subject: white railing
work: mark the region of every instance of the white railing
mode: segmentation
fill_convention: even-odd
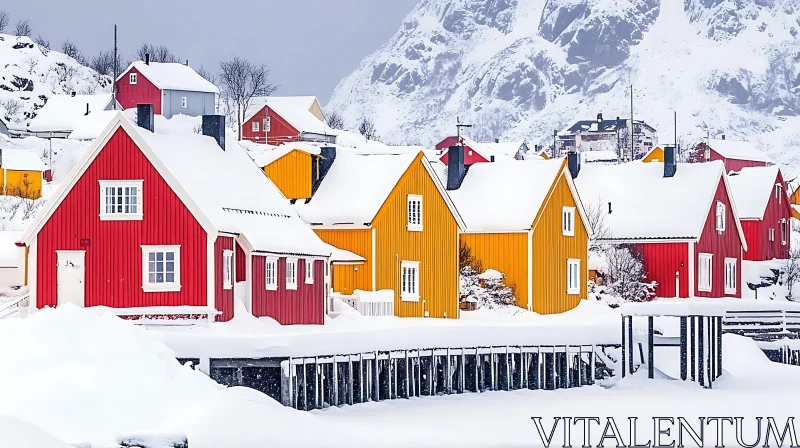
[[[334,293],[330,296],[331,300],[336,299],[340,300],[358,311],[363,316],[375,317],[382,316],[394,316],[394,292],[391,290],[384,290],[372,292],[368,291],[357,290],[351,295],[346,295]],[[328,309],[334,310],[333,302]]]
[[[30,293],[26,293],[19,296],[13,297],[12,300],[0,302],[0,319],[7,318],[19,314],[24,311],[27,311],[29,305]]]
[[[723,329],[728,332],[749,336],[758,336],[767,338],[784,337],[800,337],[800,310],[759,309],[727,310],[723,322]]]

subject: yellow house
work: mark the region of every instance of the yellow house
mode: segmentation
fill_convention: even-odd
[[[792,207],[791,206],[792,217],[796,219],[800,220],[800,187],[796,187],[789,197],[789,201]]]
[[[9,148],[0,148],[0,191],[5,195],[22,197],[30,199],[39,199],[42,195],[43,173],[48,169],[41,160],[34,152]]]
[[[320,164],[321,179],[310,201],[295,201],[295,207],[300,215],[326,243],[361,256],[366,260],[363,264],[342,264],[333,266],[332,286],[334,291],[349,294],[358,289],[367,291],[394,290],[396,316],[404,317],[457,318],[459,307],[459,232],[464,225],[445,189],[428,160],[421,151],[390,155],[360,155],[340,147],[335,152],[324,152]]]
[[[641,160],[641,161],[646,163],[651,162],[659,162],[663,163],[664,159],[664,151],[662,146],[656,146],[647,153]]]
[[[256,164],[263,169],[265,173],[279,189],[287,199],[307,199],[312,197],[312,185],[319,171],[320,147],[300,142],[286,143],[274,149],[268,150],[253,157]]]
[[[543,314],[560,313],[574,308],[587,294],[588,244],[591,232],[587,217],[568,169],[566,159],[542,161],[532,160],[473,164],[459,185],[448,178],[449,193],[467,226],[462,240],[485,269],[494,269],[506,275],[506,285],[514,287],[518,306]],[[449,166],[447,175],[455,171]]]

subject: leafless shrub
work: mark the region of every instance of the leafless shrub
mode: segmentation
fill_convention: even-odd
[[[789,252],[789,257],[786,261],[784,275],[784,279],[787,289],[786,299],[791,301],[795,301],[799,298],[793,294],[793,286],[800,281],[800,248],[792,248]]]
[[[6,111],[6,115],[12,117],[20,113],[24,106],[23,102],[19,100],[14,98],[10,98],[3,101],[0,101],[0,105],[4,107]]]
[[[271,83],[269,78],[270,72],[264,64],[256,64],[237,56],[228,61],[220,62],[220,78],[226,100],[232,105],[236,113],[238,137],[241,141],[241,128],[244,115],[252,103],[253,98],[259,96],[269,96],[277,90],[277,86]]]
[[[43,55],[47,56],[48,55],[51,48],[51,45],[49,41],[45,39],[42,35],[37,35],[37,36],[34,40],[34,41],[38,46]]]
[[[205,69],[202,65],[198,71],[198,74],[211,83],[216,85],[217,83],[217,79],[216,75]]]
[[[344,120],[342,116],[336,111],[331,111],[325,115],[327,125],[331,128],[340,130],[344,129]]]
[[[30,37],[32,34],[32,28],[28,19],[19,19],[16,24],[14,34],[17,36],[25,36]]]
[[[377,135],[374,123],[371,119],[364,117],[361,121],[359,125],[359,133],[367,139],[369,140],[373,140],[377,139]]]
[[[155,46],[147,43],[142,43],[134,55],[136,59],[144,61],[148,54],[151,62],[172,63],[180,62],[180,59],[175,55],[164,45]]]
[[[6,11],[1,9],[0,14],[0,33],[3,33],[5,30],[10,24],[10,18],[11,20],[10,14]]]
[[[646,282],[647,274],[641,252],[632,246],[623,245],[611,247],[604,251],[607,264],[607,272],[603,283],[607,290],[608,294],[619,297],[628,302],[640,302],[650,300],[654,295],[655,282]]]
[[[61,52],[70,57],[74,59],[79,63],[86,66],[86,61],[82,53],[75,44],[68,40],[65,40],[62,44],[61,48]]]
[[[31,57],[26,60],[26,62],[28,66],[28,74],[33,74],[35,70],[38,65],[38,59],[34,57]]]

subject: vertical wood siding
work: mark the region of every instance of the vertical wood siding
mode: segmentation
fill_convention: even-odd
[[[458,226],[444,199],[422,163],[422,155],[420,153],[401,178],[379,211],[373,224],[376,231],[377,248],[376,253],[377,289],[391,289],[395,291],[395,314],[400,317],[423,317],[426,310],[430,317],[458,318],[459,277],[458,266]],[[419,286],[420,298],[418,302],[402,301],[400,297],[400,266],[402,261],[419,261]],[[423,231],[407,231],[407,197],[410,193],[423,196]]]
[[[257,143],[265,144],[267,136],[263,126],[263,121],[266,115],[266,107],[262,107],[254,116],[242,124],[242,138]],[[259,130],[256,132],[252,131],[252,122],[259,122]]]
[[[296,129],[287,121],[273,110],[267,107],[267,112],[270,118],[270,130],[267,134],[267,144],[278,146],[283,143],[299,141],[300,132],[301,130]]]
[[[482,162],[490,162],[475,151],[465,144],[465,152],[464,156],[465,160],[465,165],[469,165]],[[447,149],[451,146],[456,145],[457,141],[457,137],[448,137],[434,147],[438,150]],[[440,158],[440,161],[447,165],[448,162],[448,154],[444,153]]]
[[[223,254],[225,250],[233,250],[233,238],[226,236],[218,236],[215,242],[214,248],[215,292],[215,308],[222,313],[215,318],[218,321],[226,322],[233,318],[234,312],[234,304],[233,289],[224,289],[224,275]]]
[[[132,68],[116,82],[117,90],[117,100],[123,109],[136,108],[138,104],[153,104],[154,110],[154,114],[162,114],[161,99],[162,92],[151,82],[135,68]],[[129,83],[130,79],[130,73],[137,73],[137,83],[133,85]]]
[[[662,148],[658,147],[654,149],[642,159],[642,162],[648,163],[649,162],[664,162],[664,152]]]
[[[235,255],[235,282],[241,282],[246,281],[246,255],[241,245],[237,242],[236,246]]]
[[[738,171],[746,167],[761,167],[766,166],[766,163],[764,162],[745,160],[726,158],[721,155],[712,149],[709,152],[709,157],[710,161],[720,160],[724,162],[726,174],[732,171]]]
[[[313,160],[312,155],[304,151],[295,149],[264,167],[264,172],[280,190],[287,199],[306,199],[311,197],[312,189],[312,181],[311,177]]]
[[[460,235],[461,239],[470,249],[473,256],[480,260],[482,269],[494,269],[506,275],[505,283],[509,286],[514,286],[515,295],[517,299],[517,305],[523,308],[527,308],[528,281],[527,256],[528,234],[524,233],[469,233]]]
[[[42,183],[43,177],[42,172],[33,171],[7,170],[0,168],[0,191],[9,196],[17,196],[30,199],[39,199],[42,195]]]
[[[656,297],[676,297],[675,286],[675,273],[679,272],[680,286],[680,297],[689,297],[688,278],[689,270],[688,245],[693,243],[644,243],[632,246],[642,254],[648,281],[653,281],[657,283],[655,290]]]
[[[204,230],[126,133],[119,128],[43,227],[38,235],[37,272],[37,307],[57,306],[56,250],[85,250],[85,301],[86,306],[100,305],[114,307],[206,305],[207,237]],[[119,180],[124,179],[143,179],[143,221],[99,221],[100,194],[98,180]],[[177,292],[142,292],[142,256],[141,245],[180,245],[181,270],[180,274],[181,290]],[[83,239],[88,240],[88,246],[80,245]]]
[[[736,226],[729,198],[725,189],[722,179],[720,179],[715,196],[710,208],[700,239],[695,248],[695,288],[699,283],[699,268],[698,257],[700,253],[709,253],[713,255],[712,262],[712,292],[706,292],[696,291],[696,295],[702,297],[723,297],[727,296],[740,298],[742,285],[741,280],[742,268],[741,264],[742,244]],[[724,293],[724,258],[737,258],[737,286],[735,295],[728,295]],[[726,206],[726,223],[724,232],[717,232],[715,222],[716,201],[722,201]]]
[[[574,236],[563,236],[562,231],[562,207],[578,207],[563,173],[557,180],[549,198],[540,212],[534,228],[533,243],[533,311],[542,314],[549,314],[567,311],[577,306],[582,298],[587,298],[587,278],[588,232],[576,210]],[[580,260],[580,294],[567,294],[567,260],[571,258]]]
[[[792,210],[784,190],[785,184],[781,172],[779,171],[772,188],[769,200],[762,220],[753,220],[741,221],[747,243],[748,249],[744,254],[745,259],[756,261],[787,258],[790,247],[791,237],[787,238],[787,245],[781,245],[781,227],[780,223],[783,218],[787,221],[787,226],[791,227]],[[779,184],[783,186],[780,197],[776,197],[774,184]],[[770,228],[774,229],[774,241],[769,241],[769,232]]]
[[[298,271],[298,285],[297,290],[286,290],[286,257],[279,257],[277,265],[277,290],[266,290],[265,281],[266,256],[254,255],[252,259],[253,279],[252,283],[253,315],[257,317],[268,316],[285,325],[294,324],[323,324],[324,318],[324,262],[320,260],[314,260],[314,284],[305,284],[305,258],[299,258],[297,267]]]
[[[366,263],[353,265],[334,265],[332,271],[332,286],[334,291],[344,294],[351,294],[357,289],[369,291],[372,289],[371,280],[371,261],[372,255],[371,230],[367,229],[359,230],[327,230],[315,229],[316,234],[325,242],[341,249],[352,252],[367,259]]]

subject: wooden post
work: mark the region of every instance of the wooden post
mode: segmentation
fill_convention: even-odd
[[[705,371],[704,373],[706,352],[705,347],[705,328],[704,324],[705,316],[699,316],[698,323],[698,343],[697,341],[698,349],[698,381],[700,385],[705,387]]]
[[[375,358],[373,365],[373,376],[372,374],[373,381],[373,401],[380,401],[380,388],[379,365],[379,359],[378,352],[376,351],[374,352]]]
[[[627,352],[626,347],[627,349],[626,334],[626,318],[623,314],[622,319],[622,331],[621,348],[621,352],[622,378],[626,377],[627,363]]]
[[[690,378],[692,382],[696,382],[696,366],[697,344],[696,336],[697,326],[696,327],[697,321],[696,316],[690,316],[690,337],[689,341],[690,347]]]
[[[718,328],[716,336],[717,340],[717,377],[721,376],[723,371],[723,352],[722,354],[723,346],[722,342],[723,340],[722,336],[723,322],[723,316],[717,316]]]
[[[564,348],[565,351],[564,356],[564,371],[565,377],[563,383],[565,388],[571,387],[571,374],[570,369],[571,365],[569,349],[569,345],[565,345]]]
[[[465,382],[466,356],[462,347],[460,359],[459,380],[459,393],[465,393]]]
[[[352,355],[348,355],[348,376],[347,381],[348,387],[347,385],[348,395],[348,404],[353,405],[354,380],[353,373],[353,366]]]
[[[336,357],[334,354],[333,359],[333,372],[332,370],[333,377],[332,402],[333,400],[332,406],[339,406],[339,385],[338,364],[336,361]]]
[[[687,348],[688,338],[687,317],[683,316],[680,319],[680,364],[681,378],[684,382],[687,377]]]
[[[445,394],[452,394],[452,384],[451,361],[450,350],[449,346],[446,350],[446,361],[444,366],[445,376]]]
[[[593,344],[592,348],[590,360],[590,374],[589,385],[593,385],[595,381],[596,377],[595,365],[596,361],[596,356],[595,352],[596,348]]]
[[[404,357],[405,363],[405,398],[410,398],[411,394],[411,384],[409,380],[409,366],[408,349],[403,352],[405,353]],[[413,380],[413,375],[411,375],[411,376]]]
[[[648,316],[648,378],[653,380],[654,376],[654,320],[653,316]]]
[[[633,316],[628,316],[628,345],[629,357],[628,361],[629,373],[633,374],[634,370],[634,365],[633,342],[633,334],[632,329],[633,325]]]
[[[303,358],[302,366],[303,376],[303,400],[304,402],[303,409],[307,411],[308,410],[307,393],[307,385],[306,358]]]

